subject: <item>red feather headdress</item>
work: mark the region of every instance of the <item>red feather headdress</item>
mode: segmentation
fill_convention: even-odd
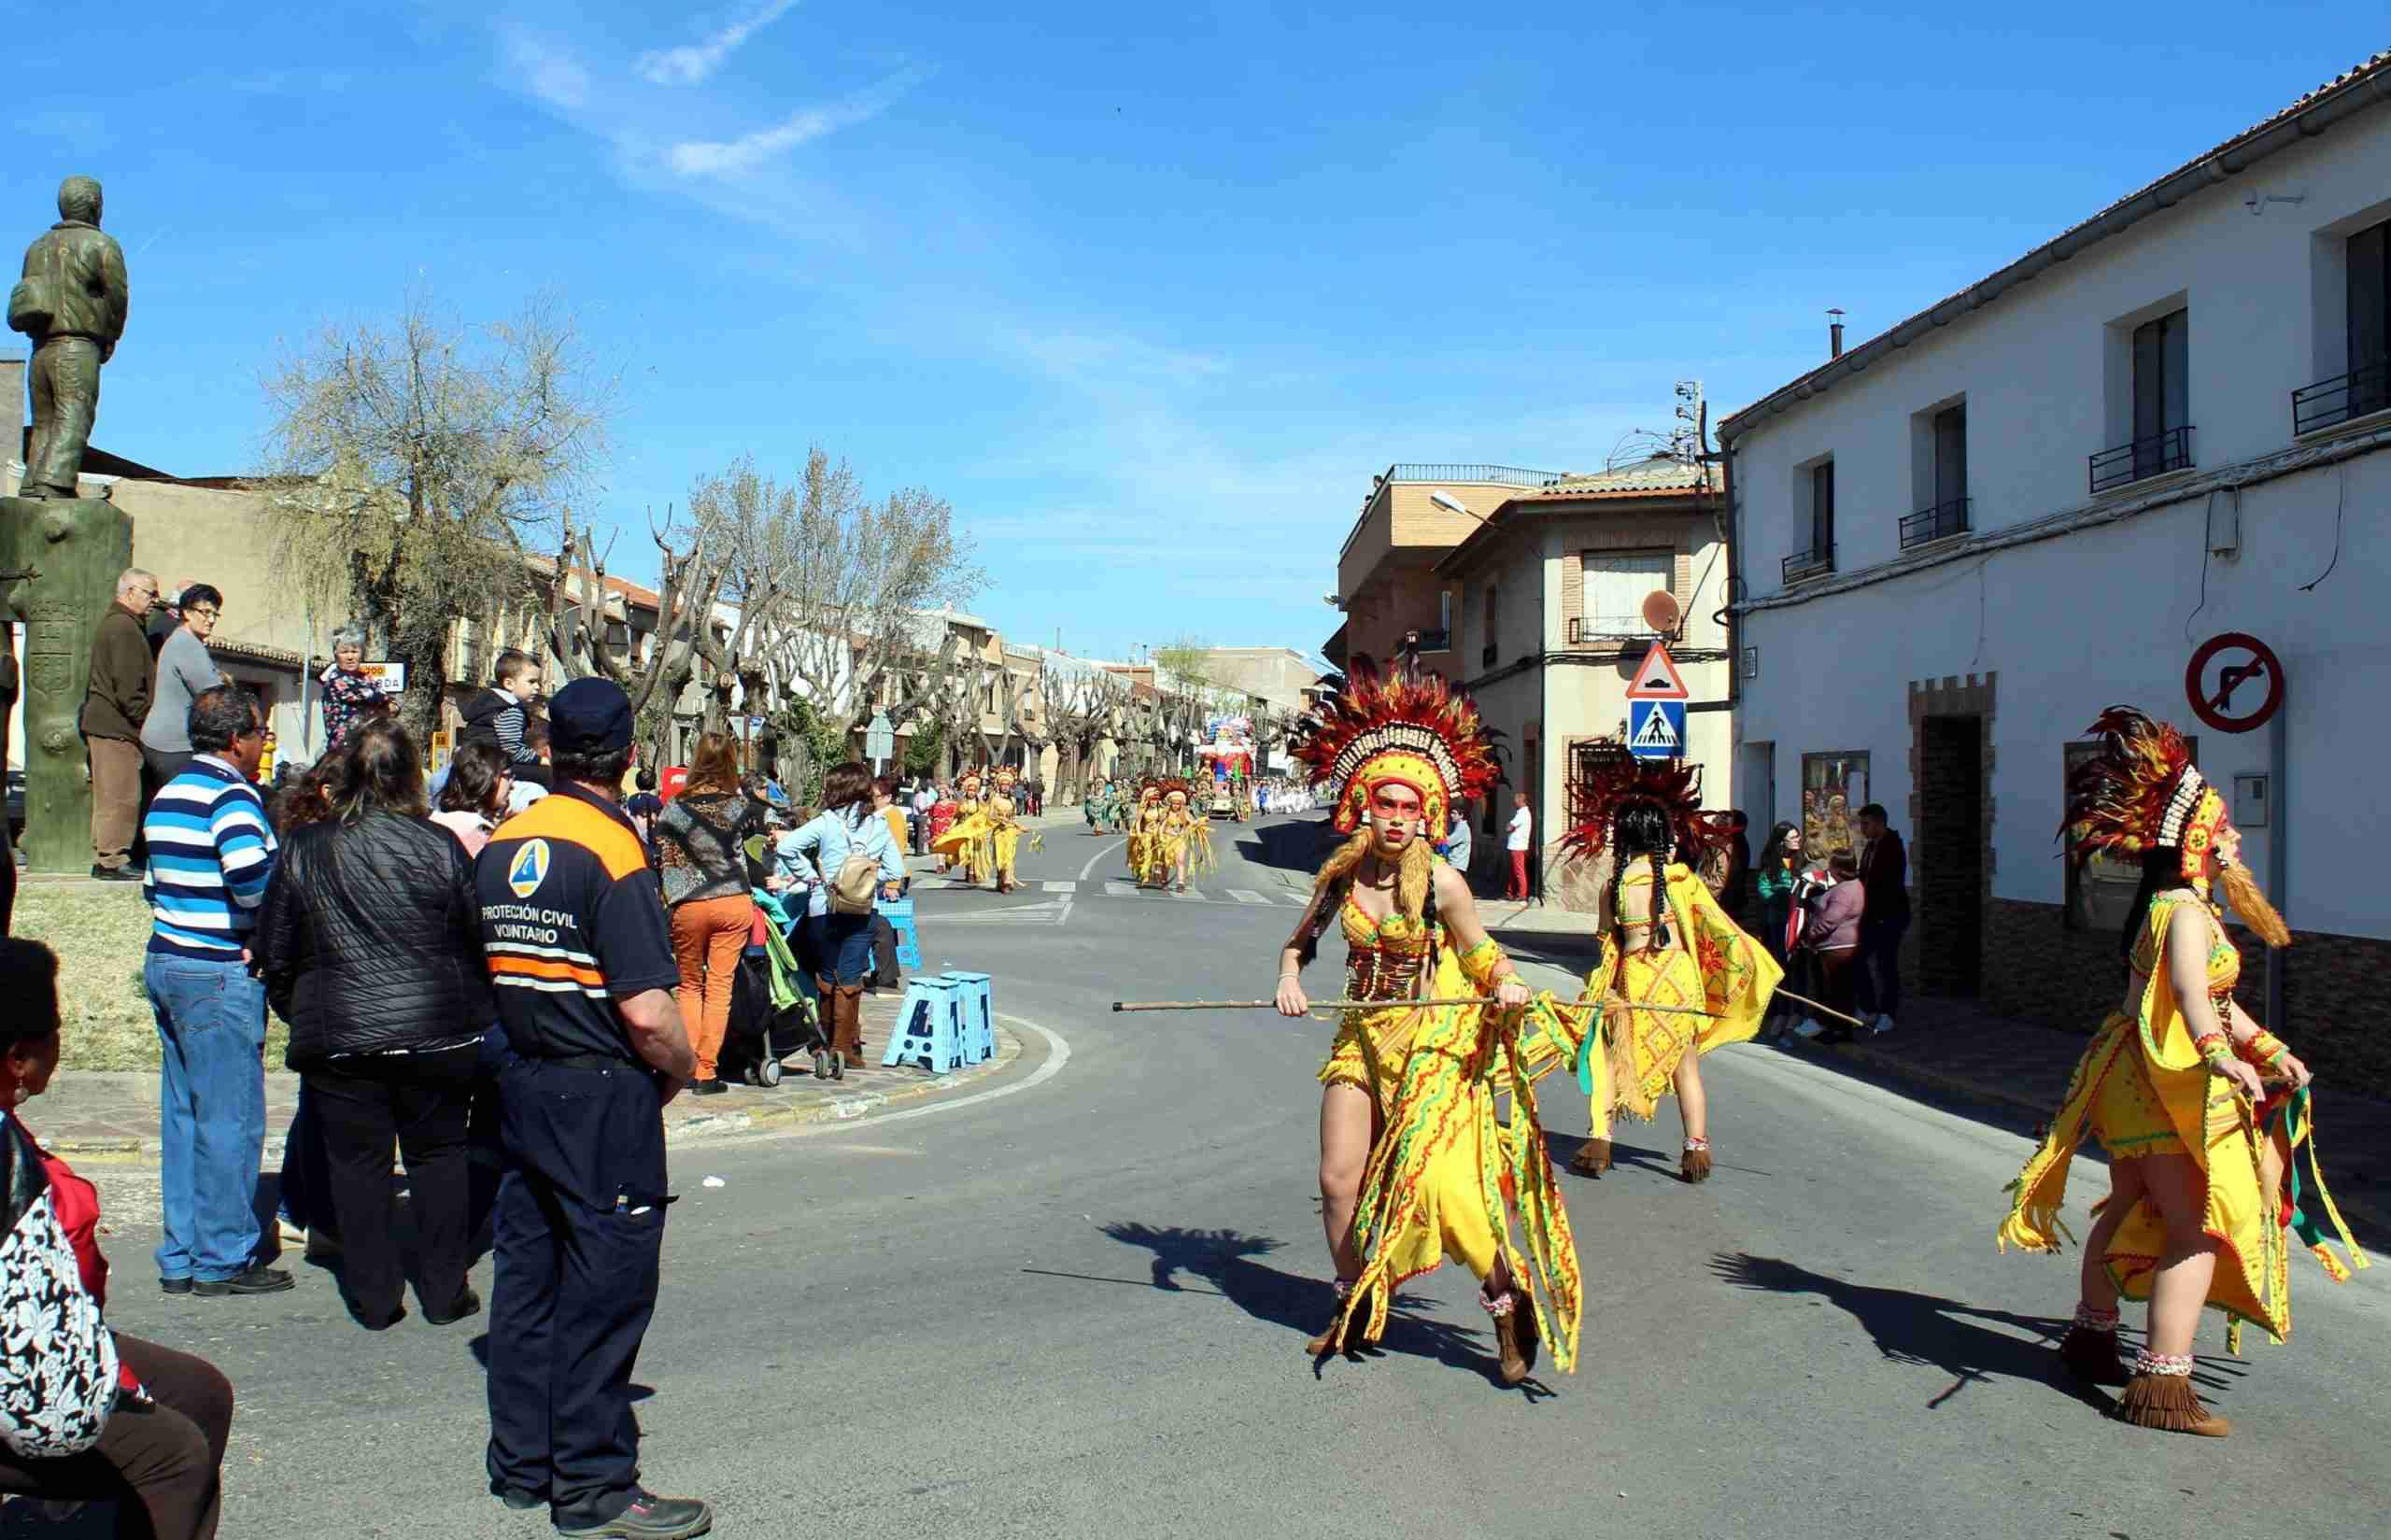
[[[2183,852],[2183,875],[2204,892],[2207,881],[2206,858],[2213,849],[2226,864],[2238,864],[2240,841],[2229,821],[2223,799],[2193,764],[2189,748],[2178,729],[2130,706],[2108,707],[2087,731],[2102,741],[2101,752],[2080,763],[2068,776],[2066,812],[2059,834],[2070,842],[2069,858],[2079,866],[2097,854],[2136,864],[2150,850],[2174,848]]]
[[[1677,858],[1693,866],[1726,841],[1724,827],[1702,812],[1696,787],[1699,773],[1696,767],[1671,760],[1631,759],[1603,767],[1581,791],[1577,805],[1572,809],[1573,826],[1562,842],[1565,853],[1592,857],[1607,850],[1619,813],[1634,805],[1648,804],[1659,808],[1669,825]]]
[[[1490,735],[1472,700],[1437,673],[1382,673],[1371,658],[1353,657],[1343,692],[1317,705],[1296,728],[1291,751],[1309,769],[1311,784],[1334,787],[1336,829],[1350,834],[1360,827],[1372,787],[1389,781],[1401,782],[1420,793],[1431,837],[1443,833],[1452,806],[1489,795],[1501,779]]]

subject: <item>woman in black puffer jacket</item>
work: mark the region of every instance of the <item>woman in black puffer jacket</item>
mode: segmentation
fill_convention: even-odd
[[[254,945],[271,1004],[291,1029],[288,1056],[322,1126],[332,1208],[346,1255],[344,1292],[359,1322],[377,1331],[403,1320],[404,1279],[394,1241],[390,1153],[394,1138],[405,1161],[422,1255],[417,1289],[427,1321],[443,1325],[477,1312],[481,1302],[466,1283],[469,1251],[467,1130],[482,1027],[492,1018],[472,865],[456,838],[427,819],[419,757],[403,728],[388,719],[353,726],[334,756],[316,820],[291,829],[283,844]]]

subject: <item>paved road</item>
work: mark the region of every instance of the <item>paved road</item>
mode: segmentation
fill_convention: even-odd
[[[921,893],[928,961],[996,973],[998,1006],[1068,1042],[1061,1071],[1022,1093],[883,1122],[676,1151],[662,1307],[641,1363],[648,1474],[658,1487],[713,1497],[721,1535],[976,1536],[1798,1536],[1842,1533],[2029,1540],[2379,1536],[2391,1425],[2383,1271],[2337,1291],[2299,1258],[2297,1343],[2208,1364],[2215,1400],[2245,1431],[2223,1445],[2116,1428],[2053,1381],[2048,1339],[2073,1301],[2070,1263],[1995,1254],[1989,1235],[2026,1145],[2019,1131],[1905,1100],[1811,1061],[1747,1046],[1710,1061],[1719,1177],[1700,1190],[1674,1180],[1676,1124],[1623,1129],[1622,1169],[1597,1184],[1564,1178],[1588,1282],[1585,1363],[1529,1395],[1498,1388],[1470,1279],[1450,1267],[1415,1286],[1381,1356],[1312,1369],[1299,1349],[1326,1302],[1311,1169],[1322,1034],[1265,1017],[1111,1015],[1116,996],[1267,995],[1292,905],[1110,896],[1119,842],[1053,831],[1025,875],[1082,884],[1073,893]],[[537,1536],[545,1527],[481,1495],[483,1406],[473,1328],[357,1331],[319,1272],[267,1301],[164,1301],[146,1290],[148,1233],[115,1236],[121,1326],[212,1354],[240,1387],[227,1536]],[[1301,874],[1239,855],[1202,888],[1276,895]],[[1546,1108],[1563,1157],[1585,1128],[1582,1107],[1555,1091]],[[996,1089],[1052,1064],[1049,1039],[1025,1030],[1030,1049]]]

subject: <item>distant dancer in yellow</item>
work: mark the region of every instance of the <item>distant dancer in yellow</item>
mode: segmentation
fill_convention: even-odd
[[[1381,1338],[1395,1292],[1450,1255],[1472,1269],[1494,1328],[1502,1381],[1516,1386],[1531,1374],[1541,1339],[1564,1371],[1575,1367],[1582,1292],[1573,1239],[1544,1143],[1521,1049],[1523,1024],[1552,1031],[1550,997],[1532,997],[1502,949],[1486,935],[1464,880],[1433,855],[1431,830],[1442,830],[1453,801],[1490,791],[1498,774],[1477,709],[1436,675],[1382,677],[1367,658],[1354,658],[1344,692],[1319,707],[1300,730],[1296,753],[1336,794],[1334,827],[1350,837],[1319,873],[1309,907],[1280,959],[1277,1009],[1297,1018],[1310,1008],[1298,978],[1329,925],[1340,927],[1349,947],[1346,996],[1387,1004],[1346,1016],[1323,1071],[1319,1182],[1337,1297],[1333,1321],[1308,1347],[1315,1357]],[[1414,1006],[1406,1001],[1489,996],[1494,1006]],[[1497,1096],[1511,1096],[1509,1122],[1498,1118]]]
[[[985,781],[977,771],[964,776],[962,802],[956,821],[930,848],[941,857],[959,860],[963,883],[976,887],[983,876],[992,877],[996,892],[1007,895],[1017,888],[1017,855],[1025,832],[1017,814],[1018,772],[1007,766],[995,771],[993,792],[980,795]]]
[[[979,770],[965,771],[957,783],[955,817],[945,831],[933,840],[931,850],[945,864],[951,874],[966,885],[977,885],[982,873],[981,865],[988,822],[984,778]]]
[[[1700,1057],[1719,1047],[1754,1038],[1783,972],[1761,943],[1737,927],[1697,872],[1724,832],[1700,813],[1692,769],[1670,762],[1637,760],[1603,770],[1589,787],[1580,821],[1563,841],[1566,850],[1611,859],[1613,876],[1601,884],[1597,924],[1602,957],[1587,982],[1586,1009],[1562,1017],[1574,1032],[1593,1031],[1560,1040],[1590,1101],[1591,1135],[1571,1164],[1573,1171],[1596,1178],[1612,1165],[1613,1115],[1650,1121],[1663,1094],[1676,1094],[1684,1136],[1680,1174],[1691,1184],[1707,1180],[1713,1168]]]
[[[2349,1271],[2326,1244],[2327,1223],[2358,1268],[2368,1265],[2335,1210],[2314,1157],[2309,1071],[2283,1042],[2252,1020],[2232,996],[2242,962],[2209,896],[2220,885],[2239,919],[2271,948],[2289,944],[2289,931],[2239,860],[2240,840],[2221,796],[2204,782],[2177,729],[2129,707],[2111,707],[2089,728],[2102,749],[2071,772],[2063,834],[2074,863],[2101,855],[2140,864],[2142,880],[2121,941],[2128,974],[2122,998],[2083,1055],[2047,1136],[2011,1189],[2015,1200],[1997,1238],[2032,1251],[2057,1251],[2069,1164],[2084,1137],[2097,1137],[2109,1156],[2111,1188],[2086,1239],[2075,1320],[2059,1346],[2062,1362],[2079,1379],[2125,1387],[2115,1415],[2137,1426],[2225,1437],[2231,1426],[2204,1405],[2192,1383],[2194,1335],[2204,1305],[2227,1316],[2228,1350],[2238,1352],[2241,1324],[2254,1321],[2280,1342],[2290,1329],[2286,1226],[2294,1228],[2337,1282]],[[2149,1301],[2146,1339],[2129,1374],[2117,1340],[2120,1297]],[[2306,1149],[2306,1183],[2296,1162]]]
[[[1160,886],[1167,879],[1167,867],[1163,863],[1163,837],[1166,820],[1163,784],[1159,778],[1150,776],[1139,785],[1135,807],[1129,820],[1128,859],[1132,879],[1141,886]]]
[[[1206,813],[1194,805],[1188,782],[1173,776],[1162,782],[1163,815],[1160,824],[1158,857],[1150,857],[1150,864],[1157,873],[1154,886],[1168,882],[1172,892],[1185,893],[1191,869],[1199,873],[1215,869],[1217,863]]]

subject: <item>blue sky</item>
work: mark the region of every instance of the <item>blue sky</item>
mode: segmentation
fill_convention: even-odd
[[[819,441],[879,489],[920,484],[952,500],[995,580],[974,607],[1023,637],[1112,657],[1179,636],[1312,650],[1332,628],[1333,561],[1371,473],[1400,459],[1596,469],[1626,429],[1666,426],[1673,380],[1699,376],[1723,410],[1818,362],[1831,304],[1862,338],[1970,281],[2383,47],[2348,7],[2213,4],[2022,5],[1961,18],[1943,7],[1537,5],[934,5],[908,0],[734,0],[725,3],[6,5],[16,36],[38,16],[43,65],[15,72],[4,209],[31,238],[66,171],[99,175],[134,280],[132,329],[106,376],[99,442],[184,475],[254,466],[265,420],[258,381],[277,346],[328,318],[388,316],[413,284],[471,318],[499,318],[544,289],[573,304],[597,352],[624,371],[616,454],[592,512],[638,518],[743,451],[787,474]]]

